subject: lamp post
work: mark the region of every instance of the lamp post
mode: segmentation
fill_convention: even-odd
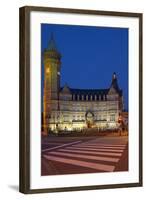
[[[123,118],[121,114],[119,114],[118,121],[119,127],[119,131],[121,137],[122,134],[123,122]]]

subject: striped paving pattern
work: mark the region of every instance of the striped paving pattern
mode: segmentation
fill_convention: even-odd
[[[68,146],[64,145],[65,146],[61,145],[60,148],[53,148],[48,152],[46,151],[43,156],[47,159],[47,160],[65,164],[75,166],[86,168],[104,172],[111,172],[115,170],[116,165],[119,161],[125,149],[127,143],[123,144],[112,144],[100,143],[96,141],[89,141],[87,142],[82,142],[72,143],[72,144]]]
[[[94,148],[96,147],[90,148],[92,147],[88,148],[90,147],[67,147],[67,149],[73,149],[86,150],[90,151],[91,150],[95,151],[108,152],[119,152],[117,153],[122,152],[123,152],[124,149],[104,149],[104,147],[99,148],[101,147]]]

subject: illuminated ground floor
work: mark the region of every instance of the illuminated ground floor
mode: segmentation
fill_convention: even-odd
[[[106,112],[108,111],[96,112],[92,111],[80,112],[69,112],[65,111],[59,112],[52,111],[50,116],[51,116],[48,122],[48,129],[52,131],[60,131],[64,130],[69,131],[78,131],[87,129],[108,130],[118,129],[119,125],[118,120],[119,116],[119,112],[117,109],[116,111]]]
[[[50,130],[55,131],[59,130],[63,131],[61,130],[72,131],[78,131],[88,129],[100,129],[98,130],[118,129],[119,125],[118,123],[114,122],[105,122],[107,121],[97,122],[92,123],[89,121],[74,121],[72,122],[56,123],[50,123],[48,126]]]

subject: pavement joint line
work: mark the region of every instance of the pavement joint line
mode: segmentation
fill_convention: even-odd
[[[79,141],[73,142],[61,145],[55,147],[49,148],[42,150],[42,153],[52,150],[54,150],[60,148],[69,146],[75,144],[82,142],[81,140]]]

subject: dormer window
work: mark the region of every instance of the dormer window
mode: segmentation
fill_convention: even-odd
[[[86,99],[88,102],[88,95],[86,95]]]
[[[101,100],[101,95],[99,95],[99,100]]]
[[[77,98],[77,100],[80,100],[80,95],[78,93]]]
[[[94,98],[95,102],[97,100],[97,96],[95,94]]]
[[[82,95],[82,100],[84,100],[84,95]]]

